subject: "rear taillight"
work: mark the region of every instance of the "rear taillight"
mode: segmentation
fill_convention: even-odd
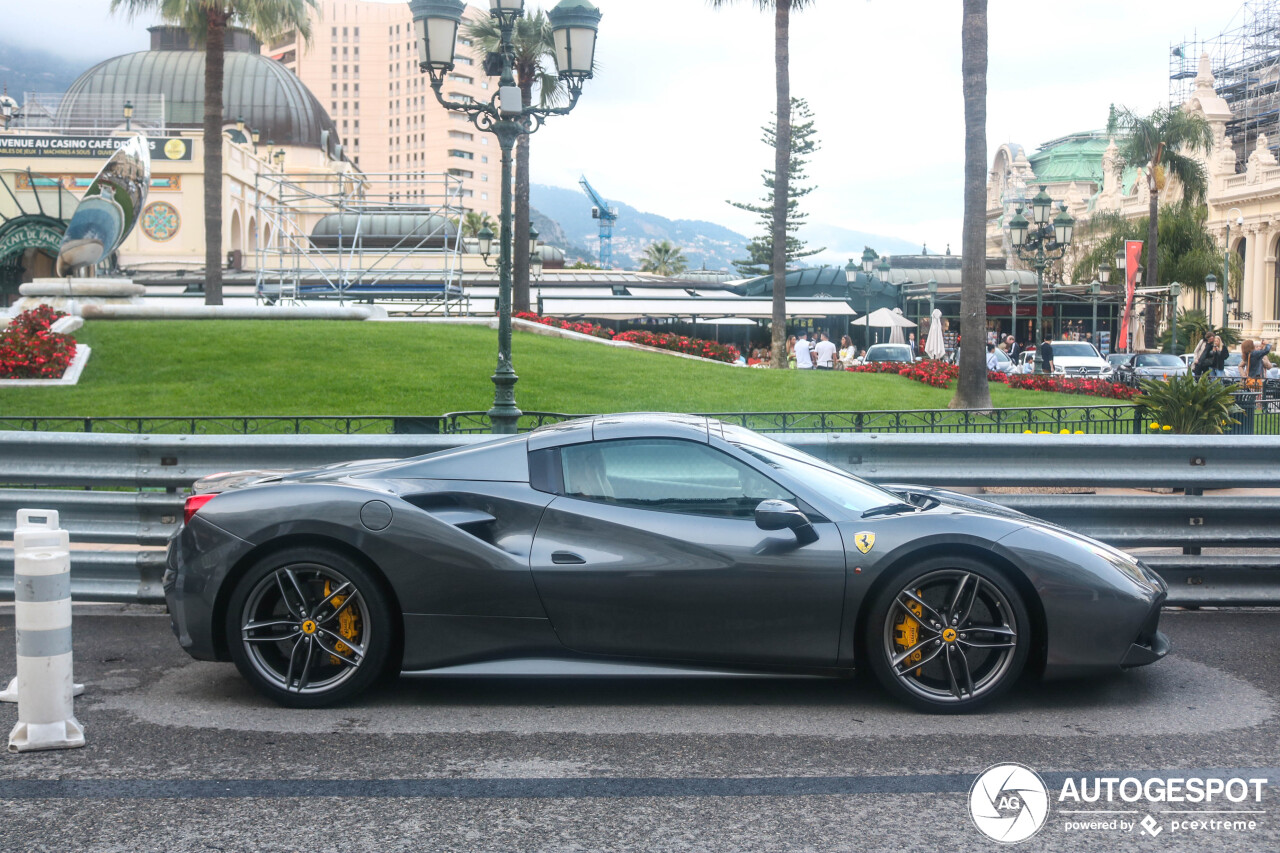
[[[184,524],[189,523],[198,510],[215,497],[216,493],[194,495],[187,498],[184,505]]]

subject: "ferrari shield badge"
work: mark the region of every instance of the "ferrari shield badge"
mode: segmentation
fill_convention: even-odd
[[[875,542],[876,534],[872,532],[858,532],[854,537],[857,548],[864,554],[868,553],[873,547]]]

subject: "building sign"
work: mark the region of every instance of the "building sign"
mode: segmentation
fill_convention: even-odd
[[[56,256],[61,248],[62,234],[47,224],[29,222],[10,229],[0,239],[0,259],[22,251],[28,248],[38,248]]]
[[[0,157],[49,158],[81,158],[99,160],[108,158],[131,136],[101,137],[38,135],[10,135],[0,134]],[[192,161],[192,139],[177,137],[147,137],[153,163],[159,161]]]

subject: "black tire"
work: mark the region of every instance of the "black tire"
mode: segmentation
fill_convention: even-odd
[[[259,691],[285,707],[317,708],[349,700],[369,688],[388,670],[395,638],[393,610],[380,584],[367,568],[343,554],[324,548],[294,547],[262,557],[236,584],[227,607],[225,630],[231,656],[242,675]]]
[[[867,660],[886,692],[921,711],[944,714],[965,713],[978,709],[1009,689],[1019,678],[1025,666],[1032,640],[1032,628],[1027,609],[1016,587],[1003,572],[977,559],[960,556],[932,558],[895,572],[873,601],[862,631]]]

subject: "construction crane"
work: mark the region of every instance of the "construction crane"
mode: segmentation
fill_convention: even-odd
[[[585,177],[580,177],[580,186],[592,203],[592,218],[599,221],[599,237],[600,241],[599,264],[602,269],[612,269],[612,242],[613,226],[618,218],[617,209],[609,205],[592,187]]]

